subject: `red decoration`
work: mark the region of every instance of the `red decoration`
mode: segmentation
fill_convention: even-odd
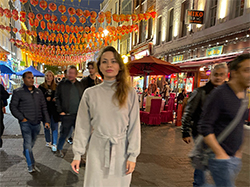
[[[79,32],[79,30],[78,26],[75,26],[74,28],[74,32],[77,33]]]
[[[65,31],[65,25],[61,24],[61,32],[64,33]]]
[[[97,17],[104,18],[105,18],[105,13],[101,11],[101,12],[98,13],[99,16]]]
[[[40,22],[43,18],[42,14],[38,13],[36,16],[36,17]]]
[[[111,22],[111,17],[107,17],[109,18],[106,18],[107,23],[110,24]]]
[[[19,32],[21,35],[25,33],[25,30],[24,29],[20,29]]]
[[[42,29],[44,30],[46,26],[44,21],[40,21],[42,22],[40,24]]]
[[[30,0],[30,3],[34,6],[38,5],[39,1],[40,0]]]
[[[33,19],[29,19],[29,22],[30,26],[34,26],[35,23]]]
[[[100,23],[103,23],[104,22],[104,18],[98,17],[97,21]]]
[[[70,33],[70,26],[68,25],[66,25],[66,32],[69,33]]]
[[[153,12],[150,12],[152,18],[155,19],[155,18],[157,14],[154,10]]]
[[[83,32],[84,30],[84,29],[81,25],[79,28],[79,32]]]
[[[61,30],[61,25],[58,23],[56,26],[57,33],[58,32],[62,31]]]
[[[35,27],[38,27],[39,25],[39,20],[37,19],[34,20],[35,24],[34,23]]]
[[[144,19],[144,14],[138,14],[138,20],[140,21]]]
[[[146,20],[150,19],[151,15],[152,14],[146,13],[144,13],[144,19]]]
[[[96,23],[96,19],[94,18],[90,18],[90,22],[93,24]]]
[[[49,14],[45,14],[44,16],[45,20],[49,21],[51,19],[51,15]]]
[[[18,32],[18,29],[17,28],[13,28],[13,32],[16,33]]]
[[[83,14],[87,19],[90,15],[90,12],[88,10],[84,10],[83,13]]]
[[[109,11],[105,12],[106,19],[107,18],[111,18],[111,13],[112,12]]]
[[[93,32],[93,34],[96,30],[97,29],[93,26],[91,26],[91,32]]]
[[[83,24],[86,22],[86,18],[82,16],[82,17],[79,18],[79,22]]]
[[[92,18],[96,18],[97,17],[97,13],[95,11],[91,11],[90,14],[91,19]]]
[[[57,16],[53,15],[52,14],[51,19],[53,22],[57,22],[58,19]]]
[[[7,26],[6,27],[5,29],[9,32],[11,32],[11,27]]]
[[[98,30],[100,33],[103,32],[104,29],[101,27],[99,27]]]
[[[49,9],[53,12],[57,9],[57,5],[54,3],[50,3],[49,5]]]
[[[41,3],[39,4],[42,9],[45,10],[47,7],[47,2],[43,0],[39,2]]]
[[[13,15],[12,19],[13,18],[16,22],[19,18],[19,16],[18,15]]]
[[[15,16],[13,15],[18,15],[18,11],[15,9],[12,10],[12,15]]]
[[[60,5],[58,8],[58,11],[62,14],[64,14],[66,11],[66,7],[64,5]]]
[[[31,11],[28,15],[29,19],[34,19],[35,18],[35,14],[32,12]]]
[[[125,21],[125,16],[126,15],[122,14],[118,17],[120,17],[120,21],[123,21],[121,22]]]
[[[25,17],[26,16],[26,12],[24,11],[20,11],[20,13],[21,17]]]
[[[0,15],[2,18],[4,11],[4,10],[1,6],[0,8]]]
[[[83,11],[81,9],[77,9],[76,11],[76,15],[80,18],[83,14]]]
[[[4,13],[7,18],[11,18],[12,16],[11,11],[8,9],[4,9]],[[25,14],[26,16],[26,13]]]
[[[73,16],[76,12],[74,8],[73,7],[69,7],[71,8],[68,8],[68,13],[71,15],[69,16]]]
[[[47,22],[47,26],[48,30],[51,30],[52,28],[52,24],[49,22]]]
[[[20,0],[21,3],[24,4],[28,2],[28,0]]]
[[[62,20],[65,24],[67,22],[68,18],[68,17],[64,15],[62,16],[61,17],[61,22]]]
[[[125,16],[125,21],[128,21],[126,22],[130,21],[131,17],[132,16],[128,14],[128,15]]]
[[[72,16],[71,18],[70,16],[70,21],[73,25],[76,21],[76,18]]]
[[[20,21],[23,22],[27,21],[26,20],[26,18],[24,17],[20,17]]]
[[[85,32],[89,32],[90,30],[91,29],[87,26],[86,28],[85,26]]]
[[[132,17],[132,21],[135,22],[137,21],[138,17],[136,14],[132,14],[131,17]]]

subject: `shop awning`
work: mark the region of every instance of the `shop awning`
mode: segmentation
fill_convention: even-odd
[[[190,61],[182,63],[181,63],[175,64],[181,67],[179,68],[186,68],[199,67],[203,66],[210,65],[218,63],[228,62],[234,59],[238,54],[232,54],[234,55],[223,56],[211,58],[207,58],[200,60]]]

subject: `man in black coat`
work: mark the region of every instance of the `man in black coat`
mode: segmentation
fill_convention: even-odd
[[[60,136],[57,147],[58,151],[57,156],[61,157],[65,157],[62,151],[65,141],[69,134],[72,127],[75,127],[76,115],[77,115],[78,107],[79,104],[83,93],[83,87],[81,83],[76,79],[77,75],[77,70],[75,66],[69,66],[67,70],[67,79],[64,80],[66,81],[61,81],[57,87],[56,92],[56,98],[57,110],[59,113],[61,117],[62,125],[60,131]]]
[[[214,68],[211,73],[210,81],[204,86],[196,89],[193,92],[190,96],[188,100],[188,102],[184,110],[184,111],[182,119],[182,129],[181,127],[183,141],[187,143],[188,145],[191,141],[191,136],[190,134],[192,130],[192,136],[195,140],[198,135],[197,129],[197,125],[201,115],[202,109],[202,108],[207,97],[214,88],[223,84],[224,83],[227,76],[228,71],[228,67],[224,64],[219,64],[214,67]],[[196,169],[194,172],[194,180],[193,185],[194,187],[198,186],[202,186],[205,182],[205,175],[204,171],[198,170]]]
[[[42,91],[34,86],[34,77],[32,72],[25,72],[23,75],[24,86],[14,90],[13,93],[10,105],[10,109],[13,116],[17,118],[19,122],[23,138],[24,139],[23,144],[24,149],[23,153],[26,158],[27,163],[29,172],[33,172],[35,169],[35,161],[33,155],[32,149],[35,143],[38,134],[39,134],[41,126],[40,125],[41,121],[45,121],[45,127],[50,129],[50,120],[45,99]]]
[[[1,97],[0,106],[0,111],[1,109],[0,114],[0,149],[2,146],[3,142],[1,137],[2,137],[4,130],[5,127],[4,126],[3,120],[4,116],[3,110],[6,105],[7,107],[7,100],[9,97],[9,93],[5,90],[3,85],[1,83],[0,85],[0,99]]]

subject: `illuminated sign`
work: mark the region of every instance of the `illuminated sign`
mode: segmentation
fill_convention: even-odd
[[[183,57],[184,59],[183,55],[179,55],[177,56],[173,56],[173,62],[178,62],[183,61]]]
[[[205,11],[193,10],[187,10],[186,15],[186,24],[203,24],[204,12]]]
[[[207,57],[212,56],[221,55],[223,50],[223,46],[216,46],[218,47],[208,48],[206,51],[206,56],[209,56]]]

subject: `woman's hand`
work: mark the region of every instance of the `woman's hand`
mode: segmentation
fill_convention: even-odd
[[[126,175],[130,174],[134,171],[136,163],[135,162],[127,161],[126,166]]]
[[[73,160],[71,164],[71,166],[74,172],[76,172],[78,175],[79,173],[80,160]]]

